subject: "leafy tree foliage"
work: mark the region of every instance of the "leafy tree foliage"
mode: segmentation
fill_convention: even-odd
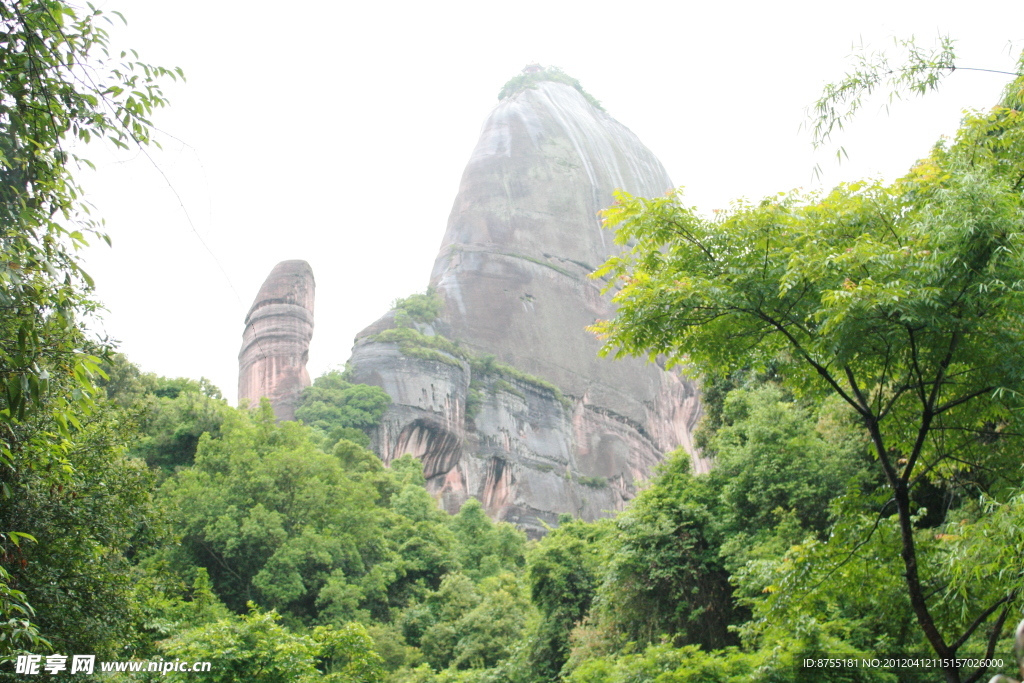
[[[210,624],[183,631],[160,645],[165,657],[193,661],[211,661],[210,672],[202,674],[206,679],[219,682],[252,681],[259,683],[310,683],[317,681],[344,683],[382,683],[384,674],[380,656],[375,652],[373,641],[360,624],[349,624],[339,629],[319,627],[309,635],[294,634],[279,623],[281,618],[274,612],[261,612],[251,604],[249,614],[229,617]],[[171,672],[157,680],[185,681],[195,678],[196,673]]]
[[[41,407],[50,377],[56,373],[73,377],[80,386],[75,400],[87,400],[95,361],[78,349],[76,314],[90,312],[93,304],[82,294],[93,282],[79,266],[75,251],[86,243],[86,233],[101,235],[98,221],[91,219],[72,174],[78,164],[89,163],[65,150],[69,138],[107,140],[120,147],[151,142],[149,114],[166,103],[158,79],[181,77],[181,71],[150,66],[121,54],[120,63],[109,54],[103,12],[93,7],[84,12],[58,0],[3,1],[0,5],[0,32],[2,39],[0,122],[0,239],[3,267],[0,271],[0,297],[4,345],[0,349],[0,379],[3,423],[11,428],[24,418],[27,410]],[[61,418],[67,402],[50,403],[56,417]],[[13,443],[5,442],[3,454],[7,458]]]
[[[494,524],[487,516],[481,503],[472,497],[462,507],[451,523],[457,544],[457,557],[464,573],[471,578],[477,580],[498,574],[504,570],[514,571],[523,566],[526,539],[524,534],[508,523]]]
[[[408,297],[394,301],[391,308],[395,313],[395,326],[402,328],[411,328],[417,323],[432,323],[439,317],[443,309],[443,302],[433,288],[429,287],[424,294],[413,294]]]
[[[192,578],[185,580],[170,569],[166,563],[147,559],[135,567],[133,577],[134,583],[133,600],[140,622],[137,626],[140,644],[137,654],[141,656],[152,656],[157,653],[157,643],[179,632],[227,618],[232,614],[216,595],[205,567],[195,567]]]
[[[34,623],[53,648],[61,652],[87,652],[110,658],[126,657],[135,649],[135,611],[132,598],[131,558],[159,539],[153,528],[160,518],[151,501],[151,475],[140,461],[126,456],[126,447],[133,435],[131,422],[123,420],[124,410],[100,401],[89,416],[83,418],[65,457],[75,468],[56,484],[47,472],[25,467],[15,456],[13,474],[6,483],[11,494],[0,499],[0,521],[4,528],[19,528],[31,533],[31,540],[2,546],[4,564],[10,567],[9,581],[29,597],[35,612]]]
[[[948,36],[940,36],[936,46],[931,50],[918,46],[913,39],[894,39],[895,46],[905,52],[905,62],[900,66],[894,66],[884,52],[867,53],[862,49],[855,54],[855,67],[838,82],[827,84],[821,96],[813,107],[812,132],[815,146],[819,146],[829,139],[835,131],[843,129],[845,123],[852,119],[862,107],[866,98],[883,88],[888,90],[890,102],[904,97],[907,93],[921,95],[937,89],[944,77],[954,72],[956,59],[953,40]],[[840,149],[838,157],[845,153]]]
[[[655,483],[641,494],[616,521],[616,532],[611,541],[611,559],[597,596],[597,630],[618,646],[630,641],[646,644],[654,642],[663,634],[673,636],[679,644],[695,643],[707,648],[723,647],[734,642],[728,631],[728,625],[736,619],[731,600],[732,589],[719,553],[720,545],[714,518],[714,493],[706,480],[696,478],[689,472],[689,455],[678,451],[670,459]]]
[[[907,595],[920,631],[936,654],[950,658],[993,613],[991,652],[1006,613],[1021,600],[1019,580],[1005,579],[998,597],[956,628],[945,629],[937,622],[931,571],[919,561],[912,490],[929,481],[954,489],[1003,496],[1018,482],[1003,475],[1018,449],[1020,395],[1024,389],[1024,346],[1020,334],[1024,306],[1021,216],[1024,172],[1024,125],[1018,110],[996,108],[992,113],[970,115],[952,147],[941,146],[896,184],[858,183],[840,186],[823,198],[786,194],[754,205],[741,204],[714,220],[705,220],[683,205],[678,196],[649,200],[622,195],[605,216],[621,243],[634,244],[628,254],[610,260],[598,273],[615,278],[618,318],[595,326],[608,339],[607,352],[668,355],[673,363],[686,357],[698,370],[773,365],[791,389],[810,400],[836,395],[857,414],[894,502],[900,538],[890,552],[900,554]],[[954,665],[944,671],[947,681],[962,680]]]
[[[407,611],[402,620],[402,628],[407,641],[421,647],[426,660],[434,670],[453,669],[481,669],[494,667],[511,656],[516,642],[523,631],[530,606],[522,587],[514,575],[507,573],[491,577],[477,585],[464,574],[454,573],[446,576],[437,591],[432,592],[417,606]]]
[[[68,139],[103,139],[119,146],[150,143],[150,113],[166,103],[159,86],[160,78],[181,76],[181,72],[145,65],[134,55],[111,59],[101,11],[92,6],[83,11],[59,0],[3,0],[0,4],[0,202],[0,457],[1,495],[8,496],[18,468],[32,468],[58,486],[68,473],[67,450],[82,413],[91,410],[95,391],[91,381],[98,368],[97,348],[86,341],[77,320],[96,309],[87,294],[93,282],[81,268],[75,252],[86,244],[86,235],[100,236],[100,223],[90,217],[73,173],[79,164],[88,162],[66,151]],[[34,644],[34,631],[27,619],[32,613],[22,593],[8,586],[8,569],[0,566],[0,660],[20,644]],[[0,540],[4,545],[17,544],[21,530],[3,526]]]
[[[52,55],[82,57],[105,47],[106,35],[55,0],[0,1],[0,75],[12,88],[0,97],[0,262],[0,333],[0,474],[0,662],[20,648],[93,652],[111,659],[152,656],[214,662],[210,680],[390,683],[664,683],[720,681],[893,681],[893,674],[875,669],[807,670],[799,663],[817,653],[859,658],[879,653],[993,653],[1024,599],[1024,498],[1020,493],[1019,448],[1022,382],[1024,124],[1019,106],[1023,77],[1010,86],[999,109],[969,116],[955,144],[941,145],[896,184],[853,183],[821,195],[784,194],[704,220],[674,197],[649,201],[623,195],[606,216],[630,251],[606,264],[621,314],[595,327],[608,336],[608,350],[684,361],[703,373],[707,416],[698,439],[717,466],[708,476],[693,476],[684,453],[671,454],[656,478],[617,519],[591,523],[569,519],[535,544],[509,524],[494,524],[476,499],[449,517],[426,491],[422,463],[408,454],[384,467],[367,438],[390,403],[385,393],[329,372],[305,392],[297,423],[277,424],[266,401],[254,412],[229,409],[208,382],[150,376],[86,340],[75,319],[94,307],[72,251],[97,224],[64,229],[80,207],[60,138],[69,134],[148,140],[147,115],[163,98],[147,88],[163,70],[116,71],[105,93],[68,80],[80,66]],[[381,333],[411,355],[473,365],[473,373],[551,386],[491,360],[473,357],[432,330],[442,302],[431,290],[395,302],[395,328]],[[886,81],[866,60],[863,73],[822,97],[819,138],[844,121],[843,108]],[[896,75],[893,87],[932,88],[946,58],[918,52],[919,68]],[[555,70],[515,78],[502,96],[545,79],[579,85]],[[55,130],[38,132],[46,99],[58,105]],[[120,102],[128,120],[94,118],[110,102]],[[945,667],[946,681],[976,681],[983,675]],[[16,73],[34,59],[52,59],[44,73]],[[178,672],[150,679],[185,680]]]
[[[773,530],[782,516],[793,515],[801,529],[820,532],[826,529],[829,523],[827,501],[843,492],[869,464],[858,457],[866,445],[839,424],[837,437],[843,441],[831,443],[821,435],[814,420],[796,403],[784,400],[783,391],[772,383],[755,388],[734,390],[725,397],[721,426],[710,443],[717,456],[713,477],[721,488],[722,520],[738,543],[745,543],[760,531]]]
[[[444,576],[459,570],[457,539],[451,528],[451,521],[448,515],[438,508],[436,501],[426,490],[421,461],[408,454],[391,463],[391,472],[402,484],[390,502],[391,509],[396,515],[389,524],[388,536],[401,559],[400,569],[389,589],[390,604],[405,606],[421,598],[429,591],[437,590]]]
[[[16,428],[30,412],[46,406],[67,435],[68,412],[75,401],[87,409],[92,392],[91,375],[97,369],[95,357],[82,351],[76,315],[90,313],[95,305],[83,294],[93,283],[80,266],[74,251],[86,244],[86,233],[99,234],[100,223],[90,218],[72,174],[76,164],[89,163],[64,150],[68,138],[108,140],[119,146],[150,143],[150,113],[165,103],[158,79],[181,76],[181,72],[130,61],[111,63],[106,32],[100,24],[102,12],[94,8],[83,13],[58,0],[0,3],[0,31],[4,37],[0,74],[3,96],[0,102],[0,239],[3,267],[0,271],[0,304],[4,305],[0,324],[5,342],[0,348],[0,418],[7,432],[0,453],[7,463],[13,448],[24,441]],[[67,398],[47,397],[50,379],[56,376],[67,377],[78,386]],[[60,457],[51,449],[46,457]]]
[[[369,446],[368,431],[376,427],[390,403],[390,396],[380,388],[368,385],[348,383],[340,371],[330,371],[317,378],[311,386],[305,389],[296,412],[296,418],[322,431],[332,443],[342,438],[355,442],[364,447]]]
[[[741,681],[751,683],[896,683],[896,676],[880,668],[840,669],[813,671],[801,667],[804,656],[827,651],[838,657],[851,658],[864,657],[865,653],[820,640],[788,638],[771,650],[744,652],[731,648],[710,652],[704,651],[695,646],[673,647],[667,644],[650,645],[643,652],[591,659],[572,671],[564,680],[571,683],[732,683]]]
[[[192,463],[201,437],[205,433],[215,437],[219,436],[227,406],[225,401],[196,392],[190,391],[179,394],[173,398],[153,395],[144,408],[145,412],[142,418],[143,435],[132,449],[132,454],[143,459],[149,466],[169,470]]]
[[[604,573],[604,566],[607,561],[606,540],[613,529],[609,523],[589,524],[569,518],[562,520],[562,524],[542,539],[527,557],[527,576],[530,584],[531,598],[541,614],[541,620],[529,642],[529,653],[525,668],[530,672],[532,680],[542,681],[556,680],[568,658],[570,650],[570,635],[574,627],[583,621],[590,609]]]
[[[103,389],[109,400],[126,409],[126,416],[135,421],[142,433],[130,453],[143,459],[151,467],[167,471],[192,463],[200,436],[205,432],[217,439],[227,406],[219,389],[206,379],[170,378],[144,373],[121,354],[111,354],[102,365],[103,376],[96,381],[97,387]]]
[[[407,455],[386,470],[375,454],[350,441],[339,439],[331,454],[323,453],[309,428],[297,423],[274,424],[268,403],[254,415],[244,411],[227,411],[219,439],[203,435],[193,466],[182,469],[164,483],[160,495],[182,540],[179,550],[165,553],[182,573],[194,564],[207,569],[216,591],[229,607],[239,612],[249,600],[278,611],[291,621],[340,625],[357,619],[389,623],[397,611],[438,589],[444,577],[460,568],[478,580],[522,565],[525,537],[510,526],[493,524],[474,500],[458,516],[449,519],[425,490],[421,462]]]
[[[143,435],[131,450],[132,454],[143,459],[149,466],[169,471],[192,463],[201,437],[205,432],[213,438],[218,438],[228,407],[215,388],[197,382],[147,377],[147,396],[137,407],[141,414],[139,418]]]
[[[223,438],[215,440],[205,436],[201,439],[194,466],[166,482],[161,493],[183,535],[181,550],[185,560],[206,567],[221,598],[236,611],[252,599],[306,620],[317,616],[317,599],[338,599],[339,586],[345,585],[350,594],[361,598],[360,588],[345,580],[366,578],[373,564],[383,558],[382,531],[374,502],[377,492],[348,478],[337,459],[319,450],[309,439],[309,431],[294,423],[274,424],[269,402],[264,401],[255,417],[241,411],[230,412],[222,428]]]

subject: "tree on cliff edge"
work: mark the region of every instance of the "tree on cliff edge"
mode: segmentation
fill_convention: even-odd
[[[166,103],[157,80],[182,73],[141,63],[136,53],[110,54],[104,14],[90,5],[84,11],[59,0],[0,0],[0,485],[0,496],[14,496],[20,471],[28,468],[45,473],[55,485],[74,467],[67,457],[82,414],[91,411],[93,390],[91,377],[98,369],[100,346],[87,340],[77,319],[97,309],[89,294],[93,282],[81,268],[77,254],[89,235],[110,241],[101,231],[102,223],[91,217],[73,172],[89,162],[71,151],[76,142],[104,139],[121,148],[152,143],[150,113]],[[8,585],[7,570],[0,565],[0,659],[17,647],[35,643],[26,597]],[[0,523],[0,556],[5,564],[19,561],[19,545],[31,536]]]

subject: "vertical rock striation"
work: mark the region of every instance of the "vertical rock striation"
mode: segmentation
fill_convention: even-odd
[[[439,335],[459,343],[459,352],[413,353],[382,332],[396,324],[391,313],[358,335],[351,362],[355,380],[383,387],[394,399],[375,440],[386,462],[409,451],[425,461],[429,486],[452,512],[470,495],[479,498],[493,517],[514,521],[536,535],[565,512],[591,519],[623,507],[666,452],[682,446],[692,453],[691,433],[701,413],[697,389],[678,375],[636,359],[615,361],[597,356],[600,343],[584,329],[598,319],[613,316],[613,307],[588,274],[618,250],[597,214],[613,201],[612,191],[620,187],[636,195],[657,196],[673,187],[661,163],[629,130],[589,102],[576,88],[561,82],[541,81],[502,100],[489,115],[463,176],[430,281],[444,305],[440,318],[415,325],[421,335]],[[695,470],[707,470],[707,463],[694,455]]]
[[[295,410],[303,389],[311,384],[306,367],[309,346],[314,326],[313,310],[314,306],[315,282],[311,268],[307,262],[300,260],[290,260],[278,263],[263,284],[246,317],[242,345],[239,356],[238,402],[248,401],[253,406],[264,396],[270,399],[277,420],[294,420]]]

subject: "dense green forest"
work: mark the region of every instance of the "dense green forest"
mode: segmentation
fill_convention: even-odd
[[[208,381],[150,375],[87,334],[83,320],[99,306],[74,251],[102,228],[89,220],[63,139],[100,137],[122,145],[149,142],[149,113],[164,103],[157,81],[175,72],[134,62],[84,90],[66,64],[108,53],[97,13],[79,15],[57,0],[17,4],[1,0],[3,46],[0,133],[0,679],[21,680],[13,665],[20,654],[93,654],[101,661],[154,659],[211,662],[208,673],[108,674],[109,680],[395,683],[624,683],[983,680],[996,670],[955,660],[1000,657],[1012,673],[1011,635],[1024,610],[1024,494],[1021,490],[1024,383],[1024,76],[1011,83],[998,108],[968,114],[956,139],[940,143],[896,183],[854,182],[819,195],[783,194],[703,218],[677,196],[647,200],[623,194],[604,217],[627,250],[600,270],[620,307],[617,318],[594,325],[610,352],[659,357],[701,377],[705,413],[697,443],[716,464],[708,475],[691,474],[687,453],[673,452],[628,508],[612,518],[589,522],[566,516],[538,542],[488,517],[476,499],[448,516],[427,492],[421,462],[407,455],[384,467],[369,439],[390,401],[382,391],[330,371],[305,391],[294,422],[277,423],[268,402],[232,409]],[[807,666],[806,661],[893,658],[941,658],[932,666]],[[850,92],[877,86],[859,74],[822,100],[823,121]],[[424,294],[398,303],[396,317],[426,315],[432,299]],[[410,332],[398,332],[411,351],[430,353]],[[49,678],[78,680],[69,670]]]
[[[618,517],[589,523],[567,517],[540,541],[530,542],[511,525],[491,522],[472,498],[454,517],[442,512],[425,488],[421,463],[407,455],[386,468],[365,445],[389,398],[377,388],[351,384],[338,371],[322,376],[307,390],[299,411],[310,423],[276,423],[267,401],[253,409],[229,407],[209,383],[145,375],[119,355],[107,362],[93,411],[80,417],[68,458],[74,469],[59,485],[24,467],[2,503],[0,520],[36,538],[5,550],[10,584],[25,595],[40,639],[8,650],[96,653],[98,660],[162,658],[212,662],[209,674],[168,673],[166,680],[270,681],[523,682],[935,680],[934,676],[896,678],[883,669],[808,672],[800,662],[822,653],[845,658],[928,653],[928,643],[917,626],[900,570],[898,516],[889,511],[891,494],[855,412],[837,400],[807,401],[789,392],[776,369],[706,377],[702,448],[717,460],[711,475],[691,475],[687,453],[672,453],[648,488]],[[1006,656],[1010,629],[1021,612],[1015,593],[1020,574],[1019,462],[991,435],[981,443],[1010,464],[992,472],[954,469],[946,479],[933,478],[912,490],[918,548],[943,626],[962,628],[992,601],[1005,609],[997,652]],[[990,633],[979,627],[960,652],[984,655]]]
[[[881,642],[902,649],[914,646],[904,620],[881,629],[865,628],[854,604],[800,636],[791,636],[807,612],[761,605],[758,599],[792,547],[827,538],[831,501],[850,489],[869,497],[879,486],[852,417],[835,405],[812,409],[795,401],[773,378],[746,371],[708,382],[709,424],[703,435],[720,464],[709,477],[691,476],[687,454],[671,453],[660,475],[620,517],[591,523],[570,519],[534,544],[509,524],[493,523],[472,498],[454,517],[443,513],[425,489],[421,463],[407,455],[386,468],[365,445],[389,400],[378,388],[351,384],[337,371],[320,377],[305,393],[298,415],[310,423],[276,423],[267,401],[254,409],[230,408],[209,383],[145,375],[119,355],[102,366],[101,395],[76,428],[69,477],[56,487],[24,467],[0,510],[6,527],[22,529],[36,539],[8,549],[11,583],[29,599],[40,638],[35,649],[95,653],[101,661],[160,657],[213,662],[210,680],[267,681],[328,677],[345,681],[580,681],[636,680],[634,669],[674,670],[679,681],[689,666],[700,681],[708,670],[743,676],[760,669],[791,677],[797,658],[824,645],[843,654],[869,652]],[[739,646],[769,640],[771,647]]]

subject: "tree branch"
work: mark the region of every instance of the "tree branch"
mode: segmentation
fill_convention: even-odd
[[[946,403],[934,410],[934,414],[938,415],[950,409],[984,394],[994,391],[997,388],[993,386],[988,386]]]
[[[970,637],[987,619],[992,614],[1002,605],[1012,600],[1015,596],[1015,592],[1011,592],[1003,597],[981,613],[964,632],[959,639],[952,644],[949,648],[954,652],[960,648]],[[1003,620],[999,620],[1000,627]],[[1002,618],[1006,618],[1004,613]]]
[[[1004,624],[1009,612],[1010,605],[1008,603],[1004,608],[997,620],[989,637],[985,655],[983,659],[988,660],[992,660],[996,646]],[[975,683],[989,668],[982,665],[973,674],[964,681],[964,683]]]
[[[783,325],[760,310],[750,310],[738,309],[761,319],[783,334],[797,352],[835,391],[861,415],[865,415],[854,399],[852,399],[825,367],[815,361],[794,336]]]

